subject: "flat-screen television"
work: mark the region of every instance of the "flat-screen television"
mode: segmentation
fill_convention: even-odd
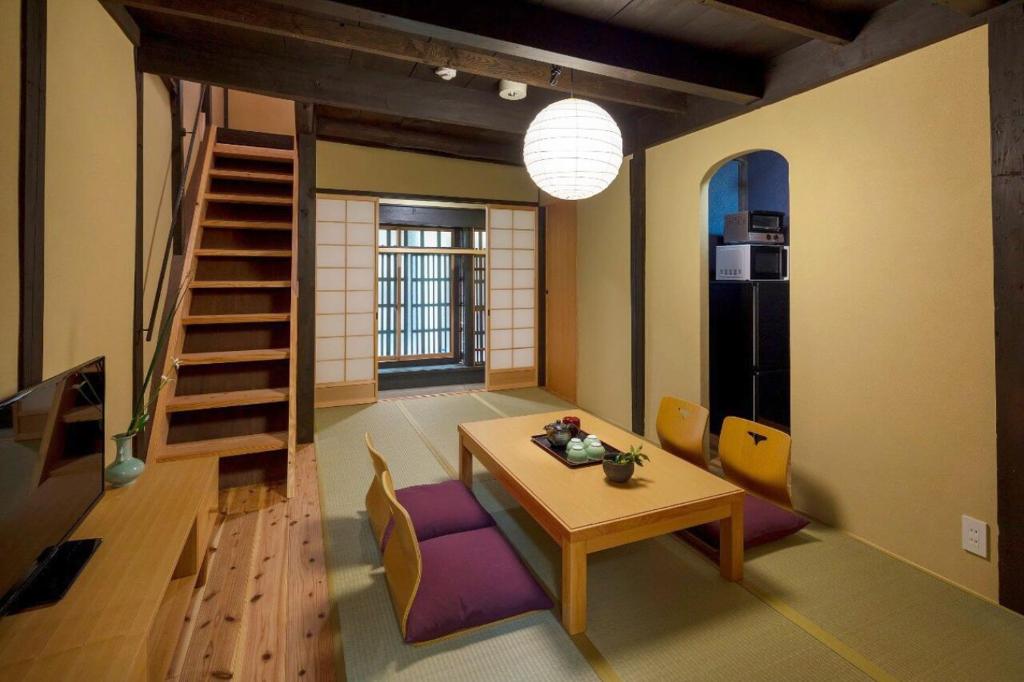
[[[104,493],[104,403],[105,389],[104,358],[98,358],[0,401],[0,615],[59,601],[98,545],[98,540],[68,541],[71,534]]]

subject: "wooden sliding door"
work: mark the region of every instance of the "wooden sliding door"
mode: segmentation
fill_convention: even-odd
[[[378,207],[376,198],[317,195],[316,255],[316,328],[315,401],[317,407],[375,402],[377,398],[377,275]]]
[[[487,300],[486,387],[491,390],[536,386],[538,378],[537,363],[537,209],[530,207],[487,206]]]

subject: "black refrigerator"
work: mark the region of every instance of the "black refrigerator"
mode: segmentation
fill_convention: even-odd
[[[725,416],[740,416],[788,431],[790,422],[789,337],[789,283],[784,281],[735,282],[727,281],[711,281],[709,298],[709,361],[711,433],[719,434]]]

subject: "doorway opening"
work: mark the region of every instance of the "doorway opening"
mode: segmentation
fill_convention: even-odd
[[[378,379],[382,397],[395,397],[482,388],[484,379],[486,276],[486,212],[483,206],[416,201],[383,200],[380,204],[378,239],[378,292],[377,323]]]
[[[789,207],[789,167],[786,159],[775,151],[763,150],[744,154],[725,163],[710,179],[707,192],[709,285],[708,294],[708,390],[712,444],[727,415],[749,419],[790,432],[789,246],[790,242]]]

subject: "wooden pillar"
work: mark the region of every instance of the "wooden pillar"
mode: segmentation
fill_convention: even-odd
[[[143,275],[144,209],[144,112],[143,75],[139,68],[138,47],[135,47],[133,56],[136,108],[136,152],[135,156],[136,170],[135,205],[134,291],[133,302],[132,346],[132,401],[136,400],[142,390],[144,355],[143,333],[144,280]],[[141,445],[141,451],[146,452],[146,445],[144,441]]]
[[[297,102],[295,106],[296,116],[296,136],[297,168],[299,185],[298,210],[298,247],[297,260],[299,293],[298,306],[296,399],[297,443],[312,443],[314,435],[314,380],[315,344],[315,292],[316,160],[316,120],[312,104]]]
[[[183,214],[181,203],[177,201],[178,196],[183,196],[182,185],[184,181],[183,137],[181,83],[175,80],[169,90],[171,117],[171,199],[177,209],[172,217],[172,229],[173,255],[180,255],[184,254],[184,239]]]
[[[645,395],[646,391],[645,370],[645,284],[646,216],[645,149],[641,147],[635,151],[630,163],[630,270],[631,292],[631,382],[632,408],[631,429],[642,436],[645,428]]]
[[[42,381],[44,278],[44,231],[46,54],[47,4],[45,0],[23,0],[21,20],[21,81],[19,173],[19,340],[18,384],[21,389]]]
[[[1016,4],[998,13],[989,24],[989,74],[992,164],[995,324],[999,588],[999,601],[1005,606],[1024,614],[1024,504],[1024,403],[1024,6]]]

